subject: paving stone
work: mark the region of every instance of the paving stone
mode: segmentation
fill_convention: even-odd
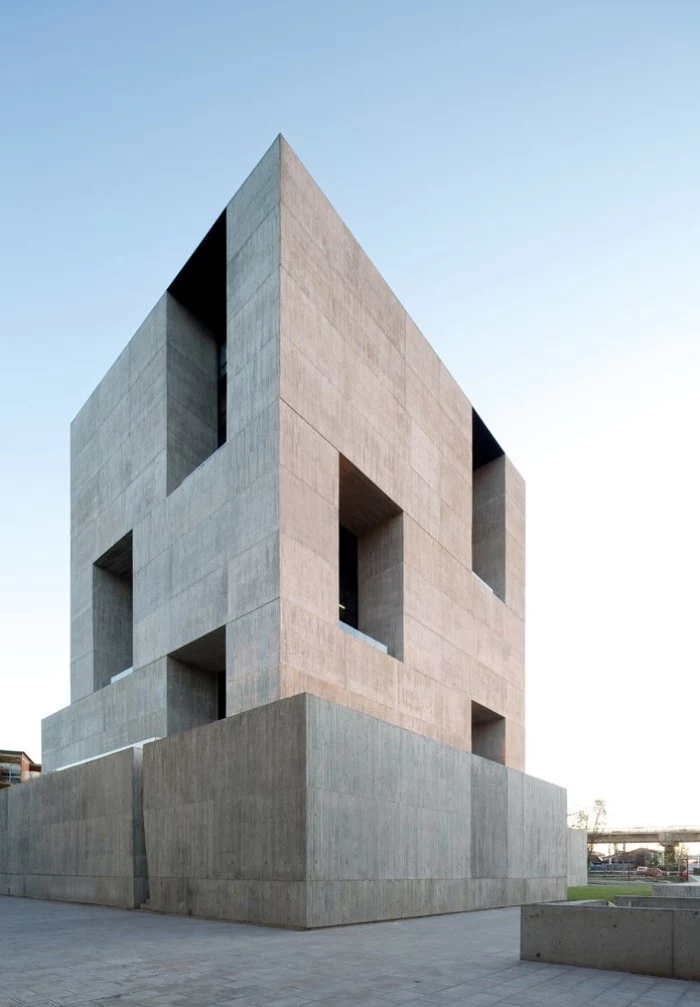
[[[516,1007],[666,1007],[677,1004],[700,1007],[700,983],[695,983],[519,961],[519,910],[505,909],[339,928],[304,933],[188,918],[4,897],[0,898],[0,945],[3,949],[0,1007],[293,1007],[489,1007],[500,1004]]]

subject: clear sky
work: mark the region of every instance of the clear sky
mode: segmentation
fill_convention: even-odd
[[[566,0],[275,2],[121,0],[115,3],[33,1],[0,4],[0,516],[4,537],[0,582],[0,745],[40,753],[40,718],[69,702],[69,422],[210,225],[278,132],[283,132],[528,480],[528,770],[569,787],[572,807],[602,796],[616,825],[700,823],[698,791],[700,521],[697,487],[698,452],[700,163],[700,5],[693,0]]]

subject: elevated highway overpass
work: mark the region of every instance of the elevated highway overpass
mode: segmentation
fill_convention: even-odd
[[[696,827],[685,826],[681,827],[674,827],[667,826],[660,828],[638,827],[628,829],[608,829],[589,833],[589,841],[595,844],[608,844],[652,843],[665,846],[700,842],[700,826]]]

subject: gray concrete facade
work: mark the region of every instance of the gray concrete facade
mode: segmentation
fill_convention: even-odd
[[[201,695],[214,690],[210,675],[225,674],[225,712],[228,716],[296,693],[313,693],[522,770],[524,765],[524,483],[495,440],[485,462],[471,405],[281,136],[273,144],[78,414],[71,428],[71,705],[43,722],[43,766],[49,771],[216,718]],[[338,521],[358,533],[360,630],[385,644],[386,653],[376,653],[338,628]],[[224,437],[217,428],[217,368],[222,347],[226,356]],[[215,658],[187,650],[218,631],[225,640]],[[174,688],[174,660],[201,673],[194,675]]]
[[[272,671],[279,648],[278,466],[279,444],[279,143],[275,144],[227,208],[226,280],[223,292],[229,322],[227,440],[218,450],[206,401],[212,378],[201,379],[214,351],[203,326],[169,293],[165,293],[76,418],[71,426],[71,705],[43,722],[44,767],[50,770],[130,744],[171,733],[166,695],[169,683],[168,655],[215,630],[226,626],[228,693],[230,711],[277,697],[279,689],[248,696],[246,683],[255,666]],[[100,558],[129,533],[132,537],[133,612],[128,657],[113,640],[106,660],[100,641],[102,583],[109,575],[98,565]],[[111,675],[133,664],[134,674],[110,685]]]
[[[462,911],[566,896],[565,790],[315,696],[299,695],[147,746],[144,751],[144,818],[150,882],[150,909],[303,928]]]
[[[567,828],[567,842],[568,886],[586,886],[588,878],[588,835],[586,830]]]
[[[142,752],[138,749],[127,750],[0,792],[0,894],[110,905],[125,908],[138,907],[147,897],[148,889],[142,809]]]
[[[700,980],[700,959],[697,950],[700,945],[700,910],[664,908],[664,900],[654,899],[658,907],[642,907],[588,903],[569,903],[521,906],[521,960],[631,972],[639,974],[691,980]]]
[[[144,819],[152,908],[303,927],[506,905],[563,896],[568,872],[564,791],[524,774],[525,485],[511,461],[286,142],[279,136],[205,236],[71,425],[71,704],[43,721],[43,765],[49,784],[34,796],[48,807],[59,795],[58,773],[82,786],[81,764],[131,746],[144,747]],[[87,789],[84,804],[64,814],[66,823],[93,817],[93,802]],[[34,876],[33,858],[18,854],[10,874]],[[70,852],[58,876],[75,878]]]

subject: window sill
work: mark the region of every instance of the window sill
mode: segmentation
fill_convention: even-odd
[[[388,655],[388,647],[384,644],[378,641],[364,633],[341,621],[337,625],[351,636],[368,644],[383,653]]]

